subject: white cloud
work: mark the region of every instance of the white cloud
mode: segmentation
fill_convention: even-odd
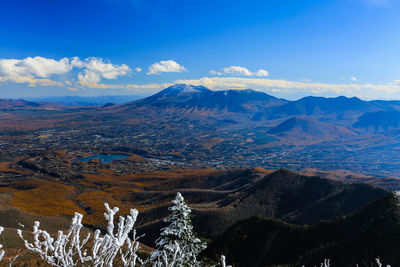
[[[251,72],[246,68],[238,66],[231,66],[229,67],[223,68],[222,71],[225,74],[240,75],[247,76],[251,76],[254,74]]]
[[[255,71],[255,76],[261,77],[265,77],[269,75],[268,71],[262,69],[258,70],[256,73]]]
[[[98,83],[102,78],[107,79],[114,79],[127,74],[132,70],[125,64],[119,65],[115,65],[109,62],[104,62],[103,59],[93,57],[82,60],[77,57],[74,57],[70,59],[64,58],[58,60],[36,56],[37,57],[28,57],[24,59],[0,59],[0,75],[2,81],[19,81],[31,79],[32,80],[39,78],[47,78],[53,75],[59,75],[69,73],[74,68],[83,69],[78,75],[78,80],[82,82],[92,83],[94,82]]]
[[[128,66],[124,64],[120,65],[115,65],[108,62],[104,62],[103,59],[91,57],[86,59],[82,61],[76,58],[73,64],[80,67],[85,69],[78,74],[78,80],[82,82],[91,83],[98,83],[102,78],[109,79],[115,79],[119,77],[119,76],[123,76],[132,70]]]
[[[147,73],[148,75],[165,73],[174,72],[180,72],[187,71],[185,67],[172,60],[168,60],[166,61],[160,61],[153,64],[149,67],[149,71]]]
[[[250,76],[265,77],[269,75],[268,71],[261,69],[257,70],[259,71],[253,72],[249,71],[247,68],[239,66],[229,66],[231,67],[226,67],[221,69],[221,71],[219,71],[211,70],[210,73],[214,75],[221,75],[226,74],[244,76]]]
[[[68,58],[63,58],[59,60],[50,59],[37,56],[38,57],[29,57],[21,60],[15,59],[0,59],[0,76],[7,76],[16,77],[20,76],[33,77],[37,77],[46,78],[54,74],[64,74],[69,72],[72,68]]]
[[[142,70],[140,67],[136,67],[135,70],[137,72],[141,72]]]
[[[353,81],[357,81],[358,79],[355,77],[353,76],[349,78]]]
[[[210,74],[215,75],[222,75],[222,73],[214,70],[212,70],[211,69]]]
[[[78,73],[78,79],[80,82],[87,83],[99,83],[101,79],[100,73],[99,75],[98,73],[91,71],[87,70],[83,70],[85,71]]]

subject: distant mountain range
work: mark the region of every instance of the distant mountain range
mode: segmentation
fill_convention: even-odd
[[[47,108],[51,108],[60,107],[60,105],[54,103],[42,102],[36,102],[19,99],[0,99],[0,109],[28,109]]]
[[[22,98],[29,101],[40,102],[44,102],[55,103],[67,106],[101,106],[112,103],[113,104],[121,104],[140,99],[144,97],[139,95],[117,95],[113,96],[94,96],[90,97],[74,96],[49,97],[29,98]]]
[[[231,90],[213,91],[203,86],[194,86],[183,84],[178,84],[167,88],[152,96],[124,104],[114,108],[120,111],[125,109],[131,112],[134,110],[156,109],[158,112],[163,111],[212,116],[231,115],[233,121],[237,120],[243,122],[243,117],[249,122],[272,122],[295,117],[305,117],[308,119],[301,121],[303,125],[308,124],[314,124],[313,121],[316,121],[349,127],[354,127],[359,128],[368,123],[370,117],[362,117],[363,121],[357,124],[358,119],[366,113],[385,111],[385,119],[388,120],[397,116],[396,110],[400,110],[400,101],[365,101],[355,97],[349,98],[343,96],[332,98],[318,97],[308,96],[295,101],[290,101],[274,97],[262,92],[256,91],[250,89],[244,90]],[[374,127],[377,129],[381,128],[386,129],[388,123],[382,120],[374,120]],[[320,123],[320,127],[335,128],[326,124],[322,126]],[[309,127],[301,127],[305,130]]]
[[[332,98],[308,96],[295,101],[290,101],[274,97],[265,93],[249,89],[245,90],[228,90],[214,91],[202,86],[193,86],[185,84],[178,84],[169,87],[151,96],[139,99],[139,96],[61,97],[38,98],[39,102],[23,100],[0,100],[0,108],[43,108],[69,106],[93,106],[92,109],[84,109],[84,113],[76,114],[76,119],[82,118],[78,121],[90,120],[90,123],[97,122],[101,123],[130,121],[139,118],[145,118],[158,123],[181,120],[194,121],[201,121],[200,125],[206,125],[214,127],[229,127],[253,129],[262,127],[267,128],[257,139],[273,140],[273,138],[260,137],[262,134],[275,137],[282,142],[288,144],[295,141],[299,144],[307,144],[329,140],[339,140],[345,138],[351,138],[359,134],[374,133],[390,130],[400,129],[400,101],[365,101],[355,97],[349,98],[343,96]]]
[[[292,141],[297,138],[306,142],[340,139],[355,136],[361,131],[373,132],[400,127],[400,101],[365,101],[355,97],[349,98],[342,96],[333,98],[315,97],[305,97],[295,101],[290,101],[274,97],[267,94],[249,89],[245,90],[231,90],[213,91],[203,86],[194,86],[183,84],[178,84],[167,88],[152,96],[120,105],[111,106],[104,111],[109,117],[132,119],[133,117],[144,116],[155,120],[166,121],[179,115],[179,117],[205,121],[212,124],[218,121],[222,125],[226,126],[235,125],[235,127],[270,127],[266,134],[275,136],[282,140],[286,138]]]
[[[171,114],[175,113],[221,119],[228,123],[262,124],[275,127],[284,121],[289,120],[277,129],[270,130],[270,134],[281,132],[282,128],[294,123],[308,134],[317,135],[337,132],[338,136],[351,134],[352,128],[373,131],[386,130],[390,128],[396,128],[400,126],[400,101],[364,101],[355,97],[349,98],[342,96],[334,98],[316,97],[311,96],[292,101],[277,98],[262,92],[249,89],[245,90],[231,90],[213,91],[203,86],[194,86],[183,84],[179,84],[169,87],[151,96],[144,98],[138,95],[122,96],[112,96],[80,97],[76,96],[56,97],[30,98],[26,100],[1,100],[0,107],[16,105],[16,107],[25,105],[29,106],[41,105],[45,102],[69,106],[104,106],[107,110],[107,115],[111,117],[113,113],[121,118],[125,117],[130,118],[135,111],[147,115],[161,112]],[[351,131],[344,130],[335,126],[347,126]]]
[[[229,127],[254,129],[264,127],[265,131],[259,133],[257,140],[275,140],[266,136],[272,136],[287,144],[297,141],[298,144],[309,144],[329,140],[339,140],[345,138],[351,138],[359,134],[374,133],[390,130],[400,129],[400,101],[365,101],[355,97],[349,98],[343,96],[332,98],[308,96],[295,101],[290,101],[274,97],[265,93],[249,89],[243,90],[228,90],[214,91],[202,86],[195,86],[184,84],[178,84],[169,87],[151,96],[139,99],[139,96],[60,97],[38,98],[39,102],[23,100],[0,100],[0,108],[26,108],[30,109],[55,107],[68,109],[68,106],[93,106],[93,109],[83,109],[84,113],[74,113],[80,122],[87,120],[91,123],[124,122],[145,118],[156,123],[186,121],[201,121],[200,125],[211,127]]]

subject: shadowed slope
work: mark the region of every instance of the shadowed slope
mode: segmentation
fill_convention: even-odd
[[[357,122],[353,124],[353,127],[366,130],[374,131],[378,132],[379,131],[385,131],[391,129],[398,128],[400,125],[400,111],[394,110],[390,111],[386,111],[368,112],[359,117]]]
[[[343,217],[331,222],[322,222],[312,227],[291,225],[283,222],[253,217],[237,223],[219,237],[208,249],[207,253],[210,257],[214,257],[215,253],[226,255],[235,266],[269,266],[281,264],[292,264],[296,266],[318,266],[323,259],[330,258],[332,266],[370,266],[374,261],[375,257],[380,257],[386,263],[397,264],[400,260],[398,250],[400,239],[400,223],[398,197],[391,193],[384,197],[364,207],[350,215]]]
[[[348,129],[342,126],[336,126],[332,124],[315,121],[310,119],[294,117],[286,120],[267,132],[270,134],[281,137],[284,137],[296,140],[309,139],[314,139],[319,141],[324,140],[341,138],[355,136],[356,134]]]

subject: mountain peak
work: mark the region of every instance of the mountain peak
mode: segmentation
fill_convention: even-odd
[[[159,92],[158,95],[169,96],[177,96],[195,93],[200,93],[210,91],[209,89],[203,86],[195,86],[187,84],[177,84],[172,86],[171,86]]]

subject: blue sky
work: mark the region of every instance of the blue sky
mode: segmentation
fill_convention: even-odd
[[[181,82],[204,85],[216,90],[231,88],[254,88],[276,96],[294,99],[307,95],[334,96],[338,95],[357,96],[366,99],[400,99],[400,5],[393,0],[274,0],[270,1],[174,0],[40,0],[34,1],[2,0],[0,12],[0,97],[75,95],[151,94],[173,83]]]

